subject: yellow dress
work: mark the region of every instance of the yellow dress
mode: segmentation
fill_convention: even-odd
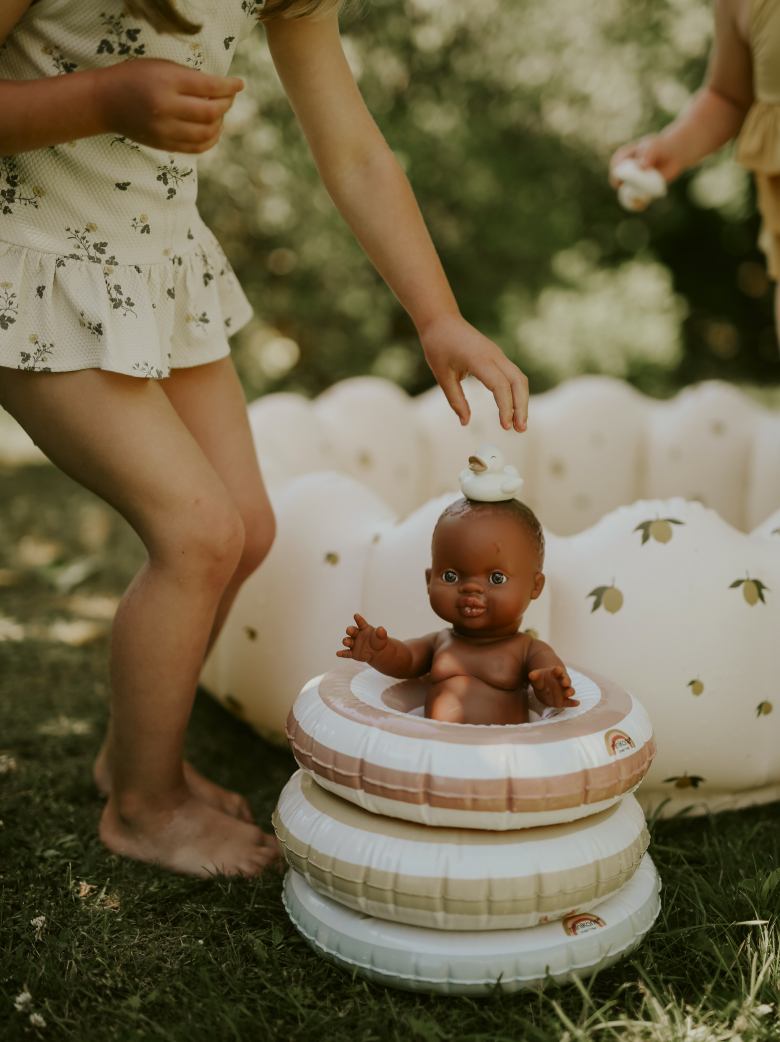
[[[750,28],[755,101],[748,113],[739,138],[736,157],[738,162],[753,171],[758,189],[759,205],[763,220],[759,244],[767,256],[770,275],[776,280],[780,278],[780,0],[752,0]]]

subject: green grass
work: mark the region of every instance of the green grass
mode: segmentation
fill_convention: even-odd
[[[185,1042],[225,1040],[392,1040],[512,1042],[569,1039],[723,1040],[780,1038],[776,1004],[780,982],[777,927],[780,895],[780,820],[777,805],[716,817],[655,823],[651,851],[664,881],[661,918],[641,948],[624,962],[583,984],[479,1000],[408,995],[355,980],[320,961],[292,929],[280,902],[281,875],[270,873],[262,881],[196,880],[174,876],[108,854],[96,838],[101,805],[89,771],[108,717],[107,642],[104,636],[78,647],[51,639],[53,620],[74,618],[79,604],[54,588],[57,565],[20,568],[16,546],[24,534],[60,542],[63,561],[96,549],[85,520],[96,501],[51,468],[29,468],[0,476],[0,581],[0,614],[27,628],[28,639],[0,641],[0,755],[12,756],[17,768],[0,775],[0,1033],[3,1040],[42,1038],[96,1042],[161,1038]],[[190,730],[188,753],[197,766],[224,784],[242,790],[265,828],[279,790],[295,766],[290,754],[267,745],[203,694],[199,694]],[[115,517],[98,572],[77,589],[79,595],[118,594],[143,557],[136,539]],[[14,1000],[27,985],[33,1002],[25,1012],[15,1011]],[[32,1027],[30,1012],[44,1016],[46,1028]],[[769,926],[736,925],[750,919],[769,919]],[[47,917],[39,937],[30,920]],[[94,888],[79,898],[82,882]]]

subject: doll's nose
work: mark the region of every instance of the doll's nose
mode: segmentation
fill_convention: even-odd
[[[467,579],[460,585],[460,591],[466,593],[483,593],[483,586],[477,579]]]

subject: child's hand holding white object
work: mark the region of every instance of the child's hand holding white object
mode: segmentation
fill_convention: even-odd
[[[618,193],[618,198],[622,206],[628,210],[641,211],[655,199],[665,196],[667,192],[666,182],[660,171],[654,167],[642,168],[633,158],[625,158],[614,167],[613,178],[619,182]]]

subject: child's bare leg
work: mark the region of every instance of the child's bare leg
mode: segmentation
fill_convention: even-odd
[[[245,400],[235,369],[229,357],[214,363],[186,369],[174,370],[169,378],[160,383],[175,410],[224,484],[242,519],[245,533],[244,547],[237,566],[227,585],[217,608],[207,647],[207,654],[218,635],[241,584],[261,563],[273,542],[275,526],[272,510],[263,484],[247,417]],[[227,791],[204,777],[185,761],[184,776],[193,794],[223,812],[250,822],[253,818],[245,799],[238,794]],[[110,729],[95,765],[95,780],[100,790],[107,794],[111,788],[112,733]]]
[[[112,636],[113,787],[100,826],[101,838],[112,851],[179,871],[203,875],[216,871],[254,875],[275,857],[275,848],[258,828],[226,816],[193,796],[184,781],[181,752],[197,679],[218,603],[241,558],[244,540],[242,520],[225,487],[157,383],[95,370],[52,374],[1,369],[0,399],[58,466],[120,510],[143,539],[150,556],[119,605]]]

